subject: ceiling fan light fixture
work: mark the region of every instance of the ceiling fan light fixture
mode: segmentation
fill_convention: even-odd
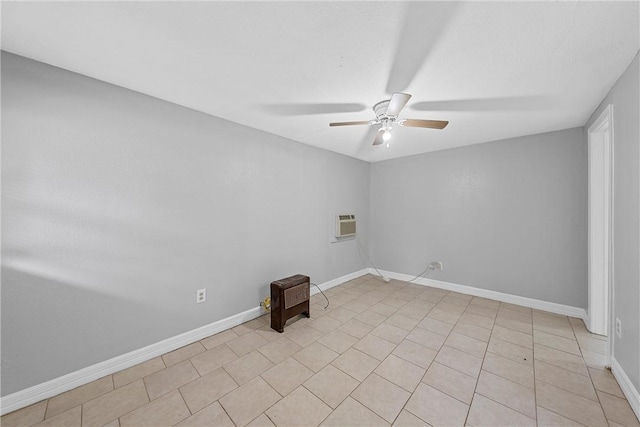
[[[395,125],[406,127],[441,129],[447,126],[448,121],[419,119],[397,119],[400,113],[411,97],[410,94],[395,92],[390,99],[379,102],[373,106],[373,110],[376,116],[374,120],[364,121],[337,122],[329,123],[330,127],[339,126],[366,125],[374,126],[380,125],[377,129],[376,135],[372,145],[375,146],[385,144],[387,148],[390,148],[391,132]]]

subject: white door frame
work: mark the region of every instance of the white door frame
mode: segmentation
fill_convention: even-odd
[[[612,356],[613,324],[613,242],[613,105],[609,104],[588,129],[588,321],[587,328],[593,333],[609,336],[609,356]]]

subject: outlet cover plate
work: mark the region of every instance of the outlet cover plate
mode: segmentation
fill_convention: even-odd
[[[206,289],[199,289],[198,291],[197,289],[196,299],[196,303],[202,303],[206,301]]]

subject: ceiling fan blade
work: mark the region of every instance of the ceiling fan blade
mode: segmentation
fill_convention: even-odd
[[[406,90],[419,73],[428,74],[432,66],[438,67],[433,63],[433,52],[437,50],[443,36],[451,26],[451,21],[455,19],[461,7],[462,2],[427,2],[413,1],[408,2],[404,20],[401,26],[401,30],[386,87],[386,92],[390,93]]]
[[[263,108],[272,115],[283,116],[317,115],[322,114],[327,114],[347,112],[359,112],[365,110],[366,106],[364,104],[354,103],[283,103],[281,104],[271,104],[263,105]]]
[[[382,125],[378,124],[377,125],[373,125],[368,128],[360,142],[360,149],[364,149],[369,147],[374,139],[376,135],[380,130]]]
[[[448,125],[448,121],[431,120],[413,119],[406,119],[398,122],[399,126],[410,127],[416,127],[438,129],[443,129]]]
[[[341,122],[334,122],[329,124],[329,126],[333,127],[338,126],[343,126],[362,125],[369,125],[370,121],[366,120],[368,121],[361,121]]]
[[[432,101],[420,102],[411,105],[411,110],[424,111],[461,111],[463,112],[472,111],[476,113],[481,112],[506,111],[533,111],[547,109],[554,105],[552,101],[549,97],[541,96],[511,96],[509,97],[501,97]]]
[[[383,136],[384,132],[381,132],[381,128],[377,133],[372,145],[374,146],[383,144],[384,140],[383,141]]]
[[[406,104],[411,97],[410,94],[395,92],[392,96],[390,100],[387,108],[386,115],[389,116],[397,117],[402,109]]]

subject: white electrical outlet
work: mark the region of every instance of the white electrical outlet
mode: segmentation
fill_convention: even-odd
[[[441,261],[439,262],[435,262],[435,269],[441,271],[443,270],[443,262]]]
[[[621,339],[621,320],[618,318],[616,318],[615,325],[615,331],[617,336]]]
[[[206,289],[199,289],[198,291],[197,289],[196,299],[196,303],[202,303],[206,301]]]

